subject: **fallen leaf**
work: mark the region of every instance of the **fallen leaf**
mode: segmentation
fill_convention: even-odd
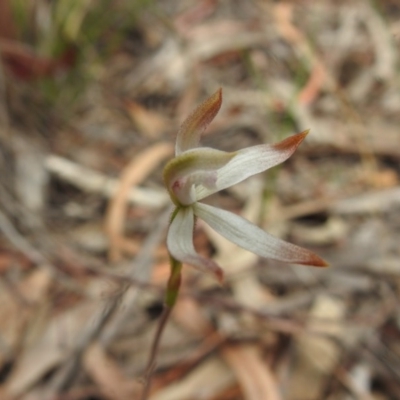
[[[260,355],[260,350],[259,346],[251,344],[241,344],[243,345],[224,346],[221,352],[224,359],[233,370],[240,384],[245,400],[282,400],[276,380],[267,364],[262,359]]]
[[[316,299],[314,304],[310,312],[310,318],[307,324],[305,332],[296,339],[295,344],[294,362],[287,395],[287,400],[317,400],[323,397],[323,391],[327,382],[336,366],[341,355],[342,351],[340,347],[334,338],[339,339],[343,333],[343,319],[345,315],[345,309],[346,305],[343,301],[328,295],[320,295]]]
[[[152,139],[156,139],[160,137],[166,130],[170,122],[162,115],[155,111],[147,109],[140,104],[136,102],[132,101],[126,101],[125,104],[129,114],[140,133],[147,137]]]
[[[105,396],[111,400],[129,400],[138,397],[143,388],[143,385],[137,381],[130,380],[124,376],[118,364],[110,356],[106,354],[104,349],[99,343],[95,342],[90,345],[84,353],[83,362],[84,367],[90,376],[101,389]]]
[[[120,243],[124,237],[123,234],[124,223],[127,210],[127,206],[130,190],[133,185],[138,185],[157,165],[162,159],[173,153],[173,148],[172,144],[166,143],[159,143],[150,147],[141,153],[128,164],[122,172],[121,177],[116,192],[111,201],[108,208],[105,221],[105,230],[110,240],[109,259],[114,262],[121,258],[121,248],[125,247]]]

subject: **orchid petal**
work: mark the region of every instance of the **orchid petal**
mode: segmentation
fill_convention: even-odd
[[[326,262],[309,250],[302,248],[284,241],[269,234],[238,215],[207,205],[200,203],[196,203],[193,207],[194,214],[202,219],[216,231],[230,241],[241,247],[262,257],[266,258],[290,263],[321,267],[327,266]]]
[[[222,100],[222,90],[220,89],[207,99],[193,111],[193,112],[183,123],[177,135],[175,153],[178,155],[190,149],[197,147],[199,144],[201,134],[207,127],[217,114],[221,106]]]
[[[172,200],[178,205],[188,205],[194,202],[195,198],[193,186],[197,184],[204,184],[205,187],[214,187],[217,177],[217,170],[227,164],[237,153],[230,153],[210,148],[196,148],[185,152],[169,161],[164,170],[164,180],[170,194]]]
[[[167,237],[167,246],[172,257],[181,262],[189,264],[204,272],[213,273],[221,283],[223,279],[223,270],[213,261],[203,257],[198,254],[195,249],[193,243],[194,216],[192,207],[182,207],[177,212],[170,225]]]
[[[280,142],[273,145],[259,145],[246,148],[236,152],[232,160],[217,171],[217,179],[215,187],[200,186],[196,187],[196,200],[200,200],[219,191],[234,185],[242,181],[251,176],[264,171],[281,163],[290,157],[308,134],[308,130],[292,136]]]

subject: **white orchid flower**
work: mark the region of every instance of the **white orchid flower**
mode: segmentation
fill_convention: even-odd
[[[306,136],[308,131],[294,135],[278,143],[271,145],[262,144],[250,147],[234,152],[227,152],[199,146],[201,133],[218,113],[222,102],[222,90],[220,89],[203,103],[186,119],[178,133],[176,142],[175,157],[169,161],[164,170],[164,180],[172,201],[177,206],[172,215],[167,238],[167,246],[171,256],[177,261],[189,264],[203,271],[212,272],[221,282],[223,278],[223,271],[217,263],[198,254],[193,245],[193,234],[196,216],[200,218],[220,234],[233,243],[262,257],[289,263],[322,267],[328,265],[325,261],[310,251],[284,241],[271,235],[245,219],[233,213],[210,206],[200,202],[204,198],[238,183],[255,174],[260,173],[283,162],[291,156]]]

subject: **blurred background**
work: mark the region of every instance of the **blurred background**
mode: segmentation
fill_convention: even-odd
[[[400,41],[400,2],[396,0],[309,1],[227,0],[0,0],[0,398],[6,400],[114,400],[139,399],[146,366],[162,306],[169,265],[165,242],[169,201],[162,182],[162,167],[173,154],[173,143],[180,124],[195,106],[222,86],[224,99],[222,109],[202,138],[205,145],[229,151],[261,143],[272,143],[308,128],[311,132],[292,158],[280,166],[211,197],[206,202],[240,214],[279,237],[315,251],[332,265],[324,270],[265,261],[225,241],[199,220],[194,232],[197,251],[218,261],[227,273],[224,286],[186,266],[180,299],[163,336],[151,389],[150,400],[348,400],[400,399],[400,320],[398,301],[400,286],[400,129],[399,51]]]

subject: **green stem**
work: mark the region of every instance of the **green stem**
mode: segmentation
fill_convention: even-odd
[[[179,292],[181,281],[181,277],[182,263],[170,255],[169,254],[171,270],[170,275],[167,285],[165,298],[165,302],[166,306],[172,309],[176,302]],[[172,214],[170,222],[171,224],[174,219],[179,211],[179,207],[177,207]]]
[[[176,260],[171,256],[170,257],[171,273],[167,284],[167,288],[165,298],[165,304],[172,309],[176,302],[179,292],[181,281],[181,277],[182,263]]]

